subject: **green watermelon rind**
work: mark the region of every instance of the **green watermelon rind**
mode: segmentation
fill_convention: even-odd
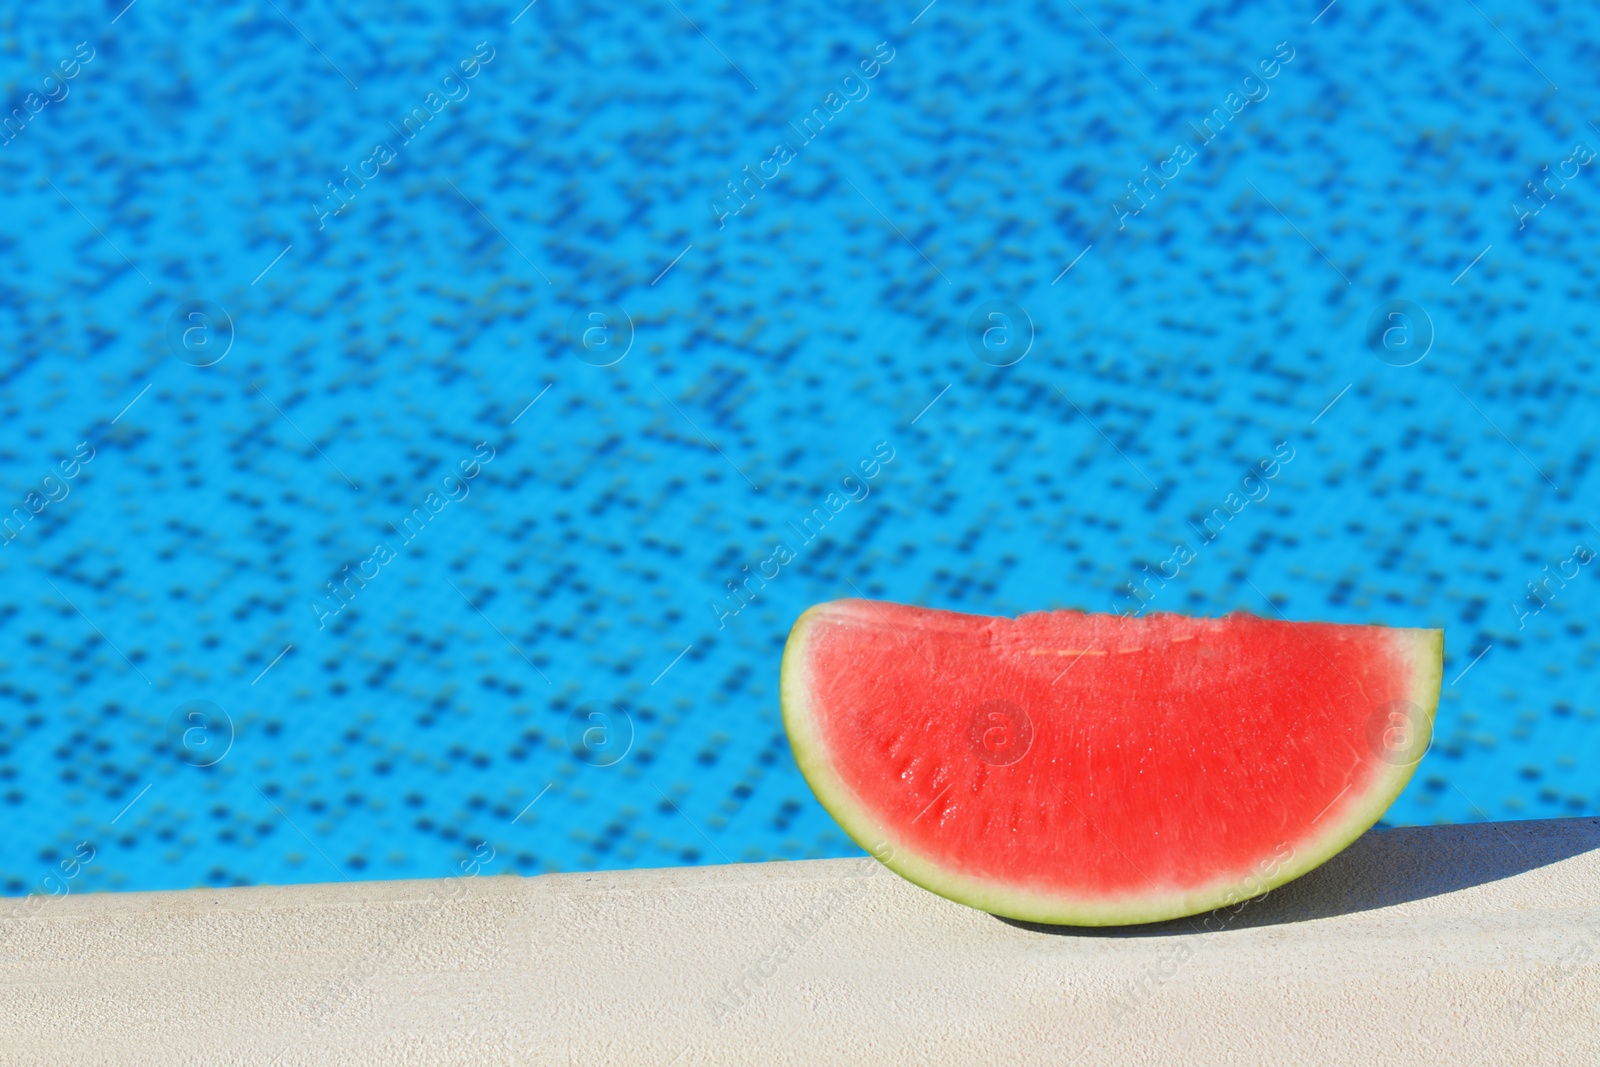
[[[834,771],[824,742],[812,725],[804,665],[808,633],[821,614],[849,602],[837,601],[813,606],[798,618],[787,641],[780,672],[780,695],[784,723],[796,761],[818,800],[855,842],[905,879],[946,899],[1002,917],[1045,924],[1093,927],[1143,924],[1205,913],[1252,899],[1306,874],[1341,852],[1375,824],[1408,784],[1419,762],[1389,765],[1322,831],[1293,842],[1293,852],[1284,863],[1266,855],[1249,874],[1196,889],[1136,893],[1117,900],[1068,898],[959,874],[916,852],[868,810]],[[1442,683],[1443,631],[1394,628],[1395,641],[1409,642],[1413,677],[1411,701],[1426,713],[1427,731],[1417,748],[1428,751]]]

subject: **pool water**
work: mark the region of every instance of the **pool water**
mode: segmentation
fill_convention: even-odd
[[[1600,197],[1596,12],[1581,5],[1036,5],[384,4],[138,2],[19,10],[0,22],[0,72],[12,117],[1,144],[4,368],[0,477],[11,519],[0,543],[0,879],[7,895],[673,865],[859,854],[811,796],[785,744],[775,682],[788,625],[812,602],[860,594],[978,613],[1113,608],[1153,572],[1149,609],[1445,628],[1447,654],[1436,741],[1388,823],[1571,816],[1600,808],[1596,672],[1596,227]],[[779,565],[773,548],[809,519],[821,532]],[[1275,478],[1244,485],[1253,465],[1287,454]]]

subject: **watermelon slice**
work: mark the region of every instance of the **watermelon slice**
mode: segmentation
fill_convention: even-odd
[[[866,600],[843,600],[812,607],[795,623],[783,657],[781,691],[785,725],[799,766],[822,804],[856,841],[910,881],[957,902],[1016,919],[1085,926],[1143,923],[1205,912],[1251,898],[1321,865],[1370,827],[1400,793],[1428,746],[1442,672],[1442,631],[1273,621],[1241,613],[1213,619],[1157,614],[1139,618],[1060,611],[997,619]]]

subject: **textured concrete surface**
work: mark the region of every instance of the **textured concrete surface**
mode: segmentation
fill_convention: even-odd
[[[68,897],[0,924],[0,1063],[614,1063],[1483,1064],[1600,1063],[1600,818],[1377,831],[1302,880],[1212,919],[1097,932],[1029,928],[948,903],[904,882],[868,859],[516,878],[506,877]]]

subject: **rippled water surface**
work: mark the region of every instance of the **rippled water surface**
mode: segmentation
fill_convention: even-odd
[[[995,615],[1060,606],[1109,611],[1238,489],[1250,467],[1286,448],[1293,456],[1153,598],[1151,609],[1444,627],[1447,655],[1436,743],[1388,820],[1401,823],[1593,813],[1600,805],[1596,678],[1595,270],[1600,103],[1594,9],[1573,3],[1202,5],[906,4],[205,4],[123,0],[19,9],[0,18],[0,78],[11,115],[0,150],[3,367],[0,479],[10,517],[0,556],[0,876],[7,894],[191,886],[586,869],[856,854],[797,773],[779,722],[776,673],[788,625],[811,602],[859,594]],[[730,594],[818,507],[828,522],[747,604]]]

